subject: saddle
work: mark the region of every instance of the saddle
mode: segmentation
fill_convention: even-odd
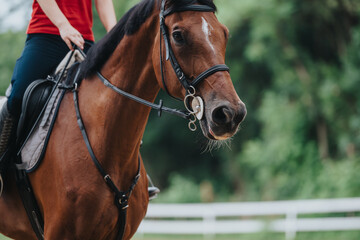
[[[22,105],[22,109],[21,114],[18,125],[17,132],[17,136],[18,142],[23,143],[26,141],[29,136],[28,135],[32,133],[34,126],[37,122],[42,116],[46,109],[45,105],[53,102],[48,101],[52,94],[54,94],[55,90],[54,88],[57,81],[59,81],[60,86],[64,79],[66,79],[68,74],[69,69],[75,69],[74,65],[79,65],[78,63],[82,62],[84,58],[78,49],[73,52],[69,52],[60,63],[52,76],[48,76],[46,79],[42,79],[36,80],[29,85],[24,94]]]
[[[61,76],[64,80],[71,65],[72,65],[76,62],[80,62],[85,59],[77,49],[73,52],[69,52],[58,66],[54,74],[46,79],[40,79],[35,81],[29,85],[24,94],[20,118],[17,124],[17,128],[11,132],[9,142],[9,147],[1,157],[0,160],[0,174],[5,172],[10,166],[10,162],[21,163],[17,157],[30,137],[34,131],[36,123],[38,123],[43,115],[48,104],[51,96],[55,89],[56,82]],[[11,90],[11,84],[6,91],[6,97],[9,97]],[[6,102],[6,98],[3,98],[4,101]]]
[[[48,141],[56,119],[59,107],[66,90],[64,86],[67,78],[71,78],[73,74],[78,68],[83,58],[78,57],[81,55],[76,49],[74,53],[70,52],[59,65],[55,72],[54,76],[50,76],[46,79],[37,80],[30,84],[24,94],[22,105],[22,112],[18,123],[17,134],[17,168],[25,170],[28,172],[35,170],[41,161],[44,155]]]

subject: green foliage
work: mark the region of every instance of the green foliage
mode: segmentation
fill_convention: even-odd
[[[175,174],[170,176],[170,185],[168,189],[159,195],[157,201],[163,202],[174,203],[195,203],[200,202],[201,198],[200,197],[200,191],[199,186],[189,179],[184,177],[180,175]]]
[[[360,185],[356,175],[360,169],[360,96],[358,92],[360,88],[360,30],[359,26],[360,2],[353,0],[270,0],[264,1],[242,0],[215,1],[218,6],[218,18],[229,27],[231,36],[228,45],[226,62],[230,66],[233,82],[242,100],[247,104],[248,114],[238,134],[234,138],[230,147],[203,153],[207,143],[200,131],[192,133],[187,130],[187,121],[166,115],[159,119],[152,113],[144,137],[142,152],[146,167],[155,182],[162,190],[158,201],[175,202],[191,202],[203,200],[201,184],[205,182],[213,189],[215,201],[296,199],[294,198],[356,197],[360,191]],[[3,93],[10,80],[13,67],[23,48],[25,34],[8,32],[0,34],[1,53],[0,58],[0,91]],[[118,18],[138,1],[114,1]],[[106,33],[95,13],[94,30],[97,41]],[[160,96],[167,104],[182,108],[161,92]]]
[[[12,74],[13,69],[16,61],[16,59],[20,57],[25,40],[26,36],[22,33],[7,32],[0,34],[1,55],[0,53],[0,95],[3,96],[7,87],[9,86],[11,80]]]
[[[357,196],[360,187],[352,181],[360,164],[357,158],[360,145],[358,141],[360,134],[358,126],[359,118],[359,99],[357,92],[360,83],[358,70],[359,44],[358,29],[352,28],[358,24],[359,4],[352,1],[293,1],[267,1],[265,5],[247,2],[240,14],[242,22],[237,25],[230,44],[229,57],[245,67],[240,69],[237,81],[246,88],[240,96],[244,98],[254,115],[250,117],[252,130],[260,127],[261,131],[252,131],[251,140],[246,140],[243,150],[237,157],[238,166],[241,170],[242,181],[248,183],[239,194],[242,199],[260,199],[269,200],[276,199]],[[346,177],[338,174],[338,172],[346,173]]]

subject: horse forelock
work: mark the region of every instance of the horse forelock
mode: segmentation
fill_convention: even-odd
[[[129,10],[119,21],[112,30],[93,46],[90,49],[87,54],[85,61],[81,64],[81,68],[80,77],[85,78],[90,76],[94,74],[100,70],[113,53],[117,46],[121,41],[125,35],[131,35],[137,32],[143,23],[148,19],[152,12],[154,8],[155,2],[157,1],[159,7],[162,0],[142,0],[142,1]],[[198,4],[210,6],[216,10],[216,7],[212,0],[167,0],[167,6],[175,9],[182,6],[192,4]]]

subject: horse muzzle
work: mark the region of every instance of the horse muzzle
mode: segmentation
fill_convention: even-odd
[[[229,102],[225,101],[221,101],[206,108],[205,117],[200,121],[200,125],[202,129],[204,135],[208,138],[214,140],[225,140],[235,135],[238,129],[240,124],[245,118],[247,112],[244,102],[240,101],[235,105],[233,105]]]

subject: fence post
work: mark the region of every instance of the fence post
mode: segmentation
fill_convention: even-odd
[[[214,226],[215,228],[216,217],[213,211],[211,211],[208,207],[203,213],[203,233],[204,239],[211,240],[215,239],[215,231]]]
[[[288,210],[286,214],[285,229],[285,234],[286,240],[295,240],[297,229],[297,212],[296,208],[292,208]]]

